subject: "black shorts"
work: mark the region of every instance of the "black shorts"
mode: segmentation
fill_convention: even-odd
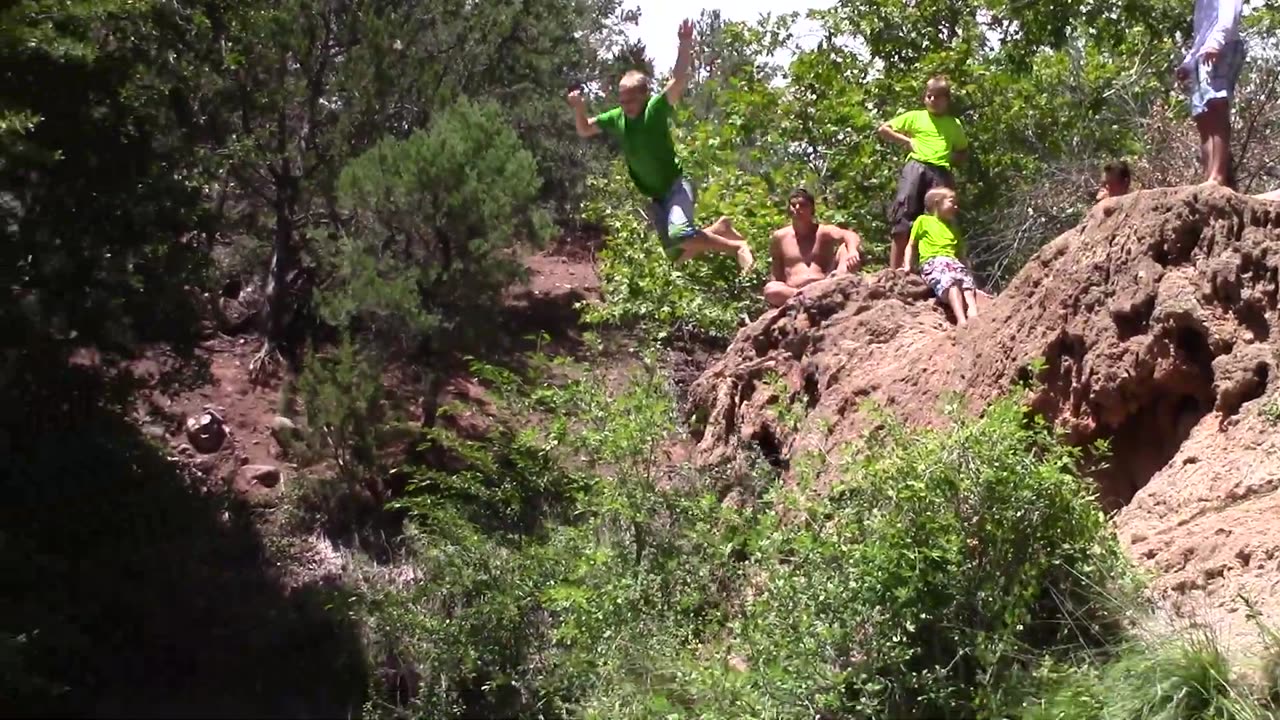
[[[955,188],[954,178],[949,169],[925,163],[913,159],[908,161],[901,172],[895,197],[888,214],[891,234],[909,233],[915,219],[924,213],[924,197],[929,190],[939,187]]]

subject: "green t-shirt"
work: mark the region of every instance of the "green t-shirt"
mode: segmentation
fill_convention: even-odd
[[[964,251],[964,242],[955,228],[936,216],[929,214],[922,214],[913,222],[909,240],[916,245],[920,265],[931,259],[937,257],[947,257],[960,258]]]
[[[952,115],[934,115],[926,110],[916,110],[903,113],[891,120],[889,124],[894,131],[911,137],[914,149],[908,158],[946,168],[951,168],[950,156],[953,150],[962,150],[968,147],[967,137],[961,125]]]
[[[674,183],[683,173],[682,165],[677,157],[669,126],[672,107],[665,93],[659,93],[650,99],[642,116],[635,118],[627,117],[620,106],[596,116],[595,121],[598,127],[621,140],[622,150],[632,179],[637,188],[648,197],[659,201],[665,198]]]

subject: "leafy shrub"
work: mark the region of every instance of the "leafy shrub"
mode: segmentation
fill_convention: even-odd
[[[297,391],[306,410],[308,438],[311,448],[328,456],[336,463],[339,473],[347,479],[357,478],[373,466],[377,444],[377,430],[383,419],[383,388],[379,368],[348,337],[331,353],[324,355],[313,354],[297,382]]]
[[[1004,695],[1013,677],[1063,649],[1105,644],[1121,630],[1103,596],[1124,568],[1123,558],[1086,481],[1074,474],[1077,453],[1057,444],[1046,427],[1024,425],[1023,409],[1011,398],[994,403],[979,420],[957,419],[953,427],[939,431],[911,430],[891,420],[845,463],[840,481],[825,499],[775,495],[778,511],[761,514],[752,530],[746,601],[730,625],[729,644],[752,668],[738,679],[730,703],[723,706],[723,672],[698,676],[689,689],[690,710],[707,717],[778,715],[797,718],[818,708],[837,716],[968,717],[996,714],[1012,700]]]
[[[468,312],[491,306],[500,290],[519,274],[518,257],[511,251],[524,243],[539,243],[548,235],[549,217],[538,204],[539,180],[533,155],[525,149],[498,106],[491,101],[474,102],[463,99],[437,116],[427,130],[417,131],[404,140],[387,138],[348,164],[338,181],[341,205],[356,212],[355,240],[333,254],[346,260],[339,262],[327,305],[332,321],[388,318],[400,333],[432,331],[434,341],[475,331]]]
[[[1020,704],[1030,676],[1040,664],[1111,644],[1123,634],[1120,605],[1110,599],[1127,591],[1126,565],[1087,481],[1075,474],[1078,452],[1058,445],[1049,428],[1025,421],[1023,406],[1001,399],[977,419],[959,417],[945,430],[912,430],[892,420],[835,468],[842,479],[825,497],[780,487],[745,505],[721,503],[707,474],[662,462],[676,420],[670,391],[660,373],[641,367],[618,392],[570,368],[529,381],[497,368],[478,368],[494,392],[544,419],[540,429],[463,453],[489,451],[493,458],[472,457],[452,487],[433,474],[406,502],[423,521],[409,561],[417,583],[376,596],[368,609],[380,643],[395,642],[396,666],[412,666],[421,683],[414,706],[444,716],[501,710],[505,715],[576,714],[588,717],[811,717],[816,710],[836,716],[971,717],[998,715]],[[577,478],[571,492],[557,494],[554,507],[537,507],[545,521],[536,533],[504,531],[498,518],[519,518],[525,492],[539,498],[559,467]]]

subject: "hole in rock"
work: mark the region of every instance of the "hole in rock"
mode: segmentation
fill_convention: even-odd
[[[1111,446],[1103,467],[1091,473],[1098,486],[1100,503],[1109,511],[1124,507],[1162,469],[1173,459],[1196,425],[1213,407],[1213,354],[1204,335],[1194,329],[1178,328],[1173,338],[1176,367],[1160,380],[1145,388],[1140,400],[1117,427],[1103,429],[1091,439],[1106,438]],[[1090,463],[1096,460],[1088,450],[1085,460]]]
[[[817,404],[820,398],[819,385],[819,381],[816,373],[812,369],[805,373],[804,380],[804,391],[806,398],[806,408],[811,411]]]
[[[756,443],[759,448],[764,459],[773,467],[781,471],[787,471],[789,464],[788,460],[783,456],[781,444],[771,428],[762,425],[752,436],[752,441]]]
[[[1198,422],[1210,409],[1204,401],[1192,395],[1164,395],[1154,397],[1138,411],[1132,414],[1112,433],[1103,435],[1109,439],[1110,453],[1105,459],[1105,466],[1091,473],[1098,487],[1100,502],[1107,511],[1114,511],[1126,506],[1151,478],[1171,461]],[[1098,460],[1086,451],[1086,461],[1093,462]]]

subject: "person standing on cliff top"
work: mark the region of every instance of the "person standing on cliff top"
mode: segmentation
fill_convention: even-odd
[[[694,226],[695,190],[685,175],[670,133],[670,120],[674,105],[679,101],[688,84],[691,70],[693,23],[686,19],[680,26],[678,55],[671,79],[660,94],[650,97],[649,79],[644,73],[634,70],[625,74],[619,85],[620,106],[589,118],[580,90],[575,89],[567,95],[575,114],[576,131],[580,137],[587,138],[606,132],[620,140],[630,176],[636,188],[650,199],[649,215],[669,260],[680,263],[707,252],[734,254],[743,273],[751,268],[755,260],[746,242],[733,228],[728,217],[722,217],[713,225],[700,229]]]
[[[1246,54],[1245,43],[1238,34],[1243,0],[1195,0],[1193,20],[1194,41],[1176,70],[1176,77],[1188,93],[1191,112],[1200,137],[1202,166],[1206,176],[1204,183],[1232,187],[1230,139],[1230,105]]]
[[[966,162],[968,155],[968,140],[963,128],[957,119],[950,114],[950,82],[945,76],[935,76],[926,83],[924,98],[925,109],[908,111],[883,124],[877,132],[880,138],[901,145],[909,151],[908,160],[901,172],[895,197],[888,216],[892,241],[889,265],[890,269],[902,268],[905,250],[914,220],[924,212],[925,193],[940,187],[955,189],[952,167]]]

